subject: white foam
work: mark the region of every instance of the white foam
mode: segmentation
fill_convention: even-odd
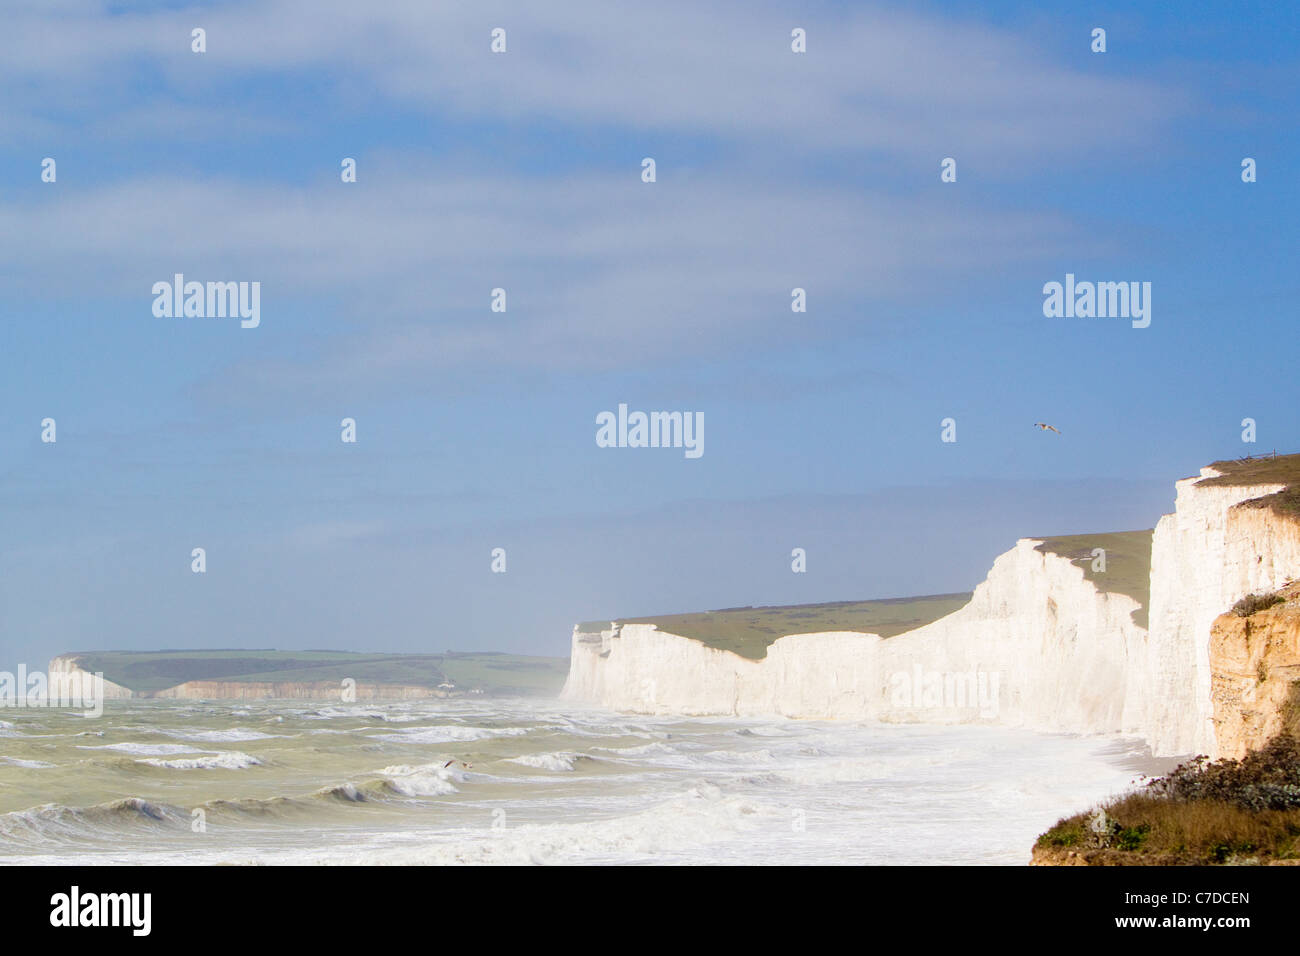
[[[375,739],[401,743],[441,743],[459,741],[470,741],[502,736],[515,736],[529,734],[529,728],[514,727],[490,728],[456,725],[436,725],[427,727],[405,728],[393,733],[375,735]]]
[[[116,743],[103,745],[79,745],[78,749],[89,750],[107,750],[143,756],[162,756],[180,754],[199,754],[212,752],[183,745],[171,744]]]
[[[250,755],[237,751],[227,751],[222,753],[191,758],[145,758],[137,761],[137,763],[168,769],[228,769],[237,770],[262,765],[262,761]]]
[[[226,730],[212,730],[202,731],[190,730],[162,731],[169,736],[199,742],[242,742],[277,738],[281,736],[236,727]]]
[[[11,765],[29,769],[42,769],[55,767],[57,765],[43,761],[4,756],[0,756],[0,762]]]
[[[440,796],[458,792],[452,781],[454,777],[464,780],[464,774],[457,775],[451,768],[444,769],[441,765],[429,764],[418,766],[403,765],[387,767],[379,771],[389,789],[403,796],[411,797]]]
[[[524,755],[509,759],[509,762],[532,768],[558,772],[570,772],[574,770],[576,761],[587,759],[584,754],[569,752],[560,753],[544,753]]]
[[[642,745],[618,748],[595,748],[609,753],[627,757],[646,756],[653,754],[667,754],[676,755],[680,752],[665,744],[658,742],[653,742]]]
[[[755,832],[779,824],[786,815],[781,808],[766,806],[745,796],[726,794],[717,788],[703,784],[647,810],[629,815],[580,822],[479,828],[471,833],[457,833],[420,841],[424,845],[377,849],[351,848],[321,854],[317,850],[298,854],[293,862],[322,864],[386,863],[402,865],[475,864],[543,864],[671,861],[682,851],[730,840],[748,841]]]
[[[385,719],[387,715],[384,711],[374,709],[355,707],[344,707],[328,706],[307,714],[303,714],[303,719]]]

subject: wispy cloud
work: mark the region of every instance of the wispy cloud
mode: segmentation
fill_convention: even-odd
[[[30,3],[8,12],[0,46],[0,78],[32,91],[9,105],[9,127],[48,123],[51,112],[112,131],[128,91],[166,98],[188,108],[159,118],[194,125],[190,108],[224,106],[231,89],[259,79],[295,78],[341,114],[356,115],[386,103],[476,122],[541,120],[576,125],[603,124],[632,130],[684,132],[744,143],[747,149],[826,150],[934,159],[958,151],[994,178],[1007,155],[1068,159],[1084,143],[1091,153],[1149,142],[1187,102],[1185,94],[1149,81],[1112,77],[1055,59],[1008,30],[929,17],[894,5],[852,5],[798,10],[771,3],[694,4],[677,0],[645,5],[579,0],[555,6],[492,2],[456,6],[408,0],[368,6],[343,0],[276,0],[119,13],[116,3]],[[808,54],[793,56],[788,46],[794,25],[808,30]],[[489,53],[489,31],[499,26],[508,30],[508,54]],[[201,58],[189,51],[190,30],[205,28],[209,51]],[[245,99],[246,114],[277,113],[276,99]],[[242,134],[228,123],[211,126],[213,138]]]
[[[294,188],[233,181],[135,180],[0,208],[0,255],[17,268],[1,282],[13,293],[47,290],[58,296],[64,261],[76,261],[82,283],[134,306],[139,321],[158,325],[221,320],[154,318],[151,285],[180,272],[196,280],[260,280],[264,329],[303,311],[320,310],[347,325],[347,345],[326,339],[310,352],[299,337],[291,354],[269,354],[238,369],[236,390],[307,387],[469,367],[605,368],[680,355],[685,341],[696,356],[725,351],[738,337],[757,344],[802,322],[822,337],[864,322],[884,303],[916,302],[975,276],[1092,243],[1064,218],[1045,212],[996,212],[984,206],[772,184],[756,192],[751,183],[717,175],[644,186],[636,173],[545,182],[520,176],[441,176],[433,168],[370,166],[370,181],[352,188],[329,182]],[[791,314],[790,289],[808,289],[810,315]],[[489,311],[490,291],[506,288],[508,312]]]
[[[1046,159],[1067,165],[1112,149],[1120,155],[1159,135],[1186,105],[1186,95],[1146,80],[1114,77],[1051,57],[1009,30],[923,15],[887,4],[792,10],[777,4],[612,4],[590,0],[542,7],[504,3],[442,5],[413,0],[369,6],[336,0],[264,0],[216,5],[127,7],[93,0],[19,4],[0,37],[0,84],[19,92],[0,108],[8,128],[33,140],[76,132],[102,147],[129,140],[122,164],[95,171],[92,187],[66,169],[56,190],[29,192],[0,209],[0,254],[11,266],[0,285],[9,294],[69,292],[139,303],[140,322],[161,322],[147,312],[151,284],[180,271],[196,279],[261,280],[266,324],[311,312],[328,320],[311,329],[298,325],[292,349],[271,347],[207,384],[210,392],[253,396],[407,380],[453,369],[611,369],[690,354],[697,359],[776,341],[798,322],[801,334],[825,340],[868,325],[892,305],[925,308],[959,283],[1101,243],[1060,213],[1024,209],[996,189],[958,195],[937,189],[939,158],[959,155],[964,175],[985,184],[1014,176],[1025,162]],[[300,182],[270,181],[259,162],[225,162],[219,175],[194,168],[196,142],[245,147],[251,157],[299,147],[299,134],[326,135],[333,115],[393,117],[364,127],[349,151],[363,157],[358,185],[339,184],[336,154],[307,158],[313,173]],[[559,165],[534,168],[535,152],[503,158],[496,133],[537,124],[547,128]],[[451,139],[451,152],[435,161],[400,138],[414,118]],[[613,135],[626,156],[571,148],[569,136]],[[647,187],[638,180],[642,155],[659,158],[659,182]],[[795,285],[808,289],[810,314],[793,317],[788,296]],[[792,27],[807,29],[809,53],[795,56],[788,47]],[[506,287],[510,311],[489,313],[488,293]],[[510,52],[491,54],[489,32],[505,27]],[[207,54],[190,52],[190,30],[207,30]],[[909,179],[880,176],[893,163],[914,171]],[[62,263],[77,262],[79,283],[70,289]]]

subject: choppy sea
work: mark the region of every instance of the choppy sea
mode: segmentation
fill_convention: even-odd
[[[0,710],[0,863],[162,864],[816,864],[1025,864],[1036,835],[1057,820],[1162,769],[1135,739],[1059,736],[974,726],[936,727],[754,719],[668,718],[625,715],[554,700],[479,698],[349,705],[303,702],[109,701],[101,718],[45,709]]]

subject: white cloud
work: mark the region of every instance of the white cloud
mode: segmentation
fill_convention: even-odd
[[[943,20],[892,6],[851,4],[846,10],[793,11],[784,5],[739,3],[701,5],[679,0],[648,4],[574,0],[561,4],[391,2],[365,5],[345,0],[260,0],[213,7],[108,15],[106,3],[33,3],[8,13],[0,44],[0,75],[9,87],[32,91],[11,108],[10,123],[34,124],[68,107],[102,131],[111,132],[140,75],[159,76],[178,102],[224,107],[233,83],[311,75],[329,105],[347,114],[403,105],[435,113],[506,122],[533,119],[735,139],[750,149],[845,150],[931,161],[960,154],[994,177],[1011,155],[1068,158],[1080,150],[1125,150],[1151,139],[1186,103],[1185,95],[1150,82],[1089,71],[1055,60],[1007,29]],[[489,53],[489,31],[497,25],[508,29],[509,53]],[[788,35],[795,24],[808,30],[808,53],[791,54]],[[190,53],[189,32],[196,25],[208,30],[208,53]],[[275,97],[245,101],[248,113],[276,112]],[[229,135],[230,128],[213,124],[211,136]]]
[[[296,346],[320,328],[290,317],[311,313],[347,326],[347,339],[314,355],[259,359],[241,371],[242,386],[288,388],[477,366],[593,368],[731,351],[740,340],[752,343],[788,334],[794,324],[822,337],[869,320],[871,310],[890,304],[915,306],[979,276],[1096,243],[1052,213],[1003,212],[935,197],[907,199],[714,175],[645,186],[633,166],[623,175],[548,181],[516,176],[449,175],[435,167],[391,161],[371,165],[355,187],[330,180],[296,188],[229,181],[135,180],[92,189],[40,191],[26,204],[0,208],[0,257],[14,266],[0,284],[10,294],[86,295],[87,288],[134,305],[138,321],[163,327],[214,320],[154,318],[151,285],[180,271],[193,280],[261,281],[263,328],[294,328]],[[808,290],[809,314],[791,313],[790,290],[797,285]],[[489,296],[495,286],[507,289],[508,313],[490,313]],[[231,335],[259,335],[231,324]]]
[[[306,313],[334,320],[296,328],[292,353],[270,351],[238,366],[220,387],[230,392],[322,388],[484,368],[596,369],[731,352],[800,335],[826,339],[873,321],[880,309],[925,307],[956,286],[1101,245],[1059,214],[1001,208],[988,180],[1016,177],[1029,161],[1074,162],[1106,149],[1131,150],[1159,132],[1183,103],[1181,95],[1142,81],[1107,77],[1050,59],[1011,31],[875,5],[799,12],[769,4],[619,4],[582,0],[556,5],[273,0],[119,13],[107,3],[63,0],[20,5],[0,34],[0,83],[18,92],[0,112],[12,131],[78,136],[84,149],[111,143],[126,156],[88,182],[62,166],[59,184],[0,207],[0,290],[138,302],[140,322],[162,323],[149,313],[151,284],[181,271],[191,278],[262,281],[263,324],[280,330]],[[258,181],[259,157],[306,136],[329,137],[319,118],[333,110],[341,117],[368,116],[378,142],[359,142],[360,183],[341,185],[335,155],[318,157],[319,178],[301,183]],[[498,156],[496,143],[532,120],[546,121],[563,174],[532,170]],[[208,138],[247,149],[248,163],[224,161],[222,176],[187,171],[170,157]],[[454,165],[395,155],[383,137],[399,129],[459,156]],[[614,132],[629,151],[623,162],[585,148],[585,136]],[[938,184],[938,159],[961,157],[961,193]],[[726,145],[722,151],[675,155],[682,137]],[[648,153],[659,158],[659,183],[639,182],[639,160]],[[507,28],[510,52],[500,57],[487,50],[491,27]],[[487,294],[498,285],[508,289],[510,312],[490,314]],[[808,316],[788,310],[793,286],[809,290]],[[793,25],[808,29],[809,53],[788,51]],[[189,30],[207,29],[208,53],[190,53]],[[318,114],[299,115],[304,90],[319,90]],[[411,116],[428,116],[428,131],[411,131]]]

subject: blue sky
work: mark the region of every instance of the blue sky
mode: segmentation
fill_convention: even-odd
[[[0,657],[36,661],[65,649],[242,646],[408,650],[489,648],[561,655],[575,620],[749,604],[847,599],[968,589],[1018,536],[1147,527],[1172,506],[1172,482],[1217,458],[1300,447],[1296,378],[1287,365],[1296,319],[1297,16],[1278,4],[1181,4],[1134,11],[1121,4],[480,3],[465,9],[424,2],[97,3],[61,1],[10,5],[0,43],[0,304],[4,311],[0,415]],[[261,281],[262,323],[153,316],[151,286],[179,271],[193,279]],[[1043,317],[1041,286],[1065,276],[1152,283],[1152,323]],[[594,416],[619,405],[704,413],[705,451],[597,448]],[[790,573],[791,548],[808,550],[808,574]],[[507,548],[508,573],[490,573],[491,548]],[[339,442],[341,418],[357,419],[358,443]],[[208,573],[190,573],[191,548],[207,549]],[[792,287],[807,288],[808,313],[790,312]],[[358,183],[340,182],[342,157],[358,160]],[[940,420],[957,419],[957,443],[940,443]],[[507,53],[489,52],[492,28],[507,29]],[[1258,421],[1258,444],[1241,443],[1242,418]],[[957,183],[940,183],[939,162],[957,159]],[[493,287],[507,289],[507,313],[488,310]],[[790,53],[793,27],[807,30],[808,53]],[[39,441],[44,417],[57,419],[58,443]],[[207,53],[190,52],[192,28],[207,30]],[[644,156],[656,158],[657,183],[640,182]],[[1258,182],[1240,181],[1245,156],[1258,161]],[[1089,50],[1096,26],[1107,29],[1107,53]],[[57,182],[40,181],[45,156],[57,160]]]

